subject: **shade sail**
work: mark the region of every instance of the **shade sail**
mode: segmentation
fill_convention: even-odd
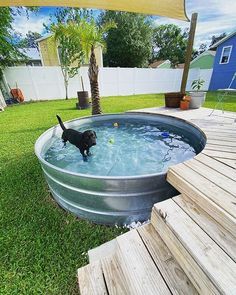
[[[87,8],[93,8],[111,10],[124,11],[142,13],[153,15],[157,15],[188,21],[188,18],[185,11],[185,0],[0,0],[0,6],[65,6]]]

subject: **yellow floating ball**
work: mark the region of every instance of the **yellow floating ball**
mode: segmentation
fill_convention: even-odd
[[[113,126],[115,127],[119,127],[118,123],[114,123]]]

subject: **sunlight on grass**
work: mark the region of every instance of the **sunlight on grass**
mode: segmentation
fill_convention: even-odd
[[[8,295],[17,294],[77,294],[76,270],[87,263],[87,251],[115,237],[125,230],[97,225],[77,218],[73,215],[61,209],[51,197],[38,161],[34,153],[34,145],[36,140],[45,130],[58,123],[55,115],[59,114],[64,121],[84,116],[90,115],[91,110],[75,110],[76,99],[71,99],[67,101],[61,100],[32,103],[28,103],[7,108],[5,112],[0,113],[0,145],[1,149],[0,160],[0,175],[1,179],[0,194],[0,276],[1,280],[0,287],[0,294]],[[164,106],[163,95],[138,95],[135,96],[111,97],[102,99],[102,108],[104,113],[114,113],[143,108]],[[216,101],[216,93],[209,93],[204,106],[214,108]],[[225,103],[225,110],[236,111],[236,101]]]
[[[41,134],[50,127],[58,123],[55,115],[60,114],[64,121],[83,116],[90,115],[91,110],[85,110],[79,111],[75,109],[76,100],[72,99],[67,101],[63,100],[22,104],[6,108],[5,112],[0,113],[0,145],[1,149],[0,160],[0,173],[1,177],[0,196],[0,275],[1,279],[0,294],[8,295],[17,294],[77,294],[76,270],[87,263],[87,251],[119,235],[124,230],[104,226],[94,225],[87,221],[81,220],[59,208],[51,197],[38,161],[34,153],[34,143]],[[147,96],[103,98],[102,107],[105,113],[123,112],[132,109],[163,105],[163,100],[160,95],[147,95]]]

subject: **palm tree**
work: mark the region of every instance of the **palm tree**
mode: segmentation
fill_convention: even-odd
[[[109,29],[116,27],[114,22],[108,22],[102,26],[98,26],[94,20],[87,21],[87,19],[83,19],[78,22],[76,29],[74,31],[74,37],[79,39],[81,43],[82,48],[84,51],[87,58],[90,56],[89,68],[88,72],[90,83],[91,90],[92,106],[92,115],[101,114],[102,112],[100,104],[100,100],[98,80],[98,76],[99,70],[98,66],[96,62],[95,53],[95,48],[102,46],[105,50],[105,46],[104,35]]]

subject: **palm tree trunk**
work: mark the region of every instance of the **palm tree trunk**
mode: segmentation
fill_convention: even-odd
[[[100,99],[98,81],[98,74],[99,70],[97,65],[94,50],[94,46],[92,46],[91,51],[90,59],[90,63],[88,72],[90,81],[91,92],[92,102],[92,115],[94,115],[101,114],[102,112],[100,104]]]

